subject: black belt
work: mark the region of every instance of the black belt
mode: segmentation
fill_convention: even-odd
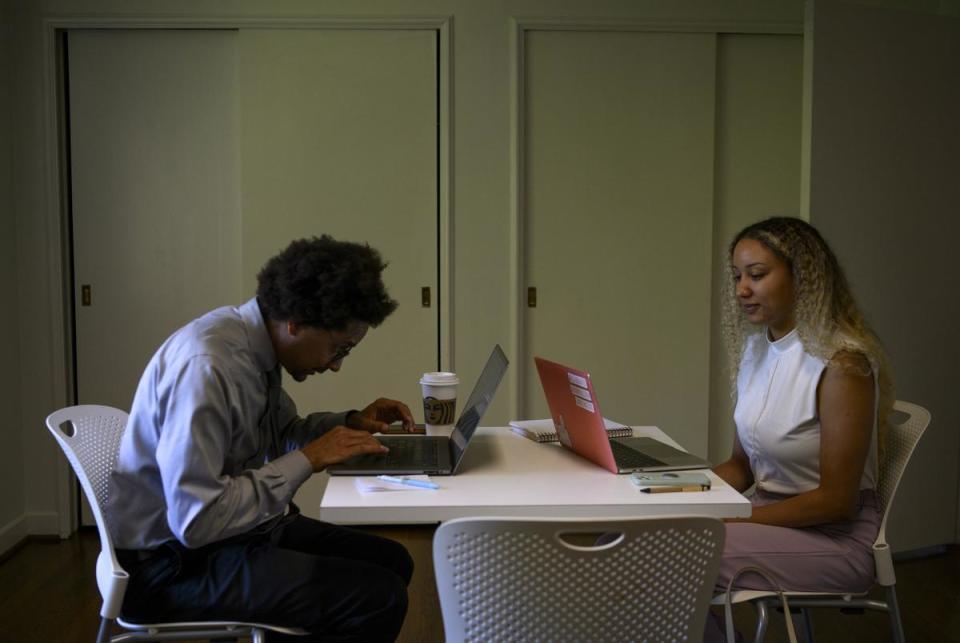
[[[162,547],[150,549],[119,549],[115,550],[118,561],[125,570],[129,572],[143,563],[155,557],[161,551]]]
[[[260,537],[269,536],[272,540],[279,536],[279,528],[288,524],[297,518],[300,513],[299,507],[292,502],[288,505],[286,514],[278,515],[247,532],[214,542],[207,546],[217,546],[254,539]],[[160,553],[168,549],[181,550],[186,548],[176,540],[171,540],[156,548],[142,549],[115,549],[117,558],[121,565],[128,571],[135,566],[152,559]],[[197,552],[204,548],[198,548]]]

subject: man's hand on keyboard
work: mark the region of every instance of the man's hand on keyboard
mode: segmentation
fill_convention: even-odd
[[[354,429],[343,426],[336,426],[319,438],[305,445],[301,450],[310,462],[314,472],[320,471],[332,464],[338,463],[358,455],[369,454],[383,454],[389,450],[378,441],[367,431]]]
[[[425,427],[421,425],[419,426],[415,426],[411,429],[407,429],[401,424],[391,424],[381,431],[382,434],[387,435],[410,434],[425,435]]]
[[[399,401],[385,398],[379,398],[362,410],[348,413],[346,424],[351,428],[366,431],[370,433],[414,433],[419,432],[416,427],[410,409],[403,403]],[[390,425],[395,422],[401,422],[401,426],[391,429]]]

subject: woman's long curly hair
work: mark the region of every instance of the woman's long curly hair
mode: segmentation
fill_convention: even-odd
[[[878,338],[866,322],[853,297],[844,274],[832,250],[814,227],[801,219],[786,217],[774,217],[750,225],[736,235],[729,246],[727,259],[731,261],[736,244],[743,239],[752,239],[762,244],[787,264],[791,271],[795,294],[794,316],[799,337],[806,351],[828,363],[840,352],[859,353],[866,358],[878,383],[878,448],[881,454],[888,416],[894,400],[891,369],[885,352]],[[739,366],[749,335],[766,331],[754,328],[747,320],[737,299],[734,279],[727,279],[723,307],[723,330],[731,366],[731,386],[735,394]]]

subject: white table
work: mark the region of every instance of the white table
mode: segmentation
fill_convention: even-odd
[[[703,470],[712,478],[713,488],[707,492],[647,494],[640,492],[627,475],[615,475],[554,443],[537,443],[515,434],[507,427],[481,427],[471,443],[456,476],[431,476],[441,488],[437,491],[416,489],[386,492],[360,493],[352,476],[331,476],[321,502],[320,518],[329,522],[354,525],[394,525],[436,523],[463,516],[585,517],[598,518],[691,514],[721,517],[748,517],[751,511],[749,501],[709,471]],[[634,427],[634,435],[652,437],[679,447],[656,427]]]

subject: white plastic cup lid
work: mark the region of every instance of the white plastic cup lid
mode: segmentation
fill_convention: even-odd
[[[457,385],[459,384],[459,380],[456,374],[451,372],[427,372],[422,374],[422,377],[419,383],[437,386],[446,386]]]

